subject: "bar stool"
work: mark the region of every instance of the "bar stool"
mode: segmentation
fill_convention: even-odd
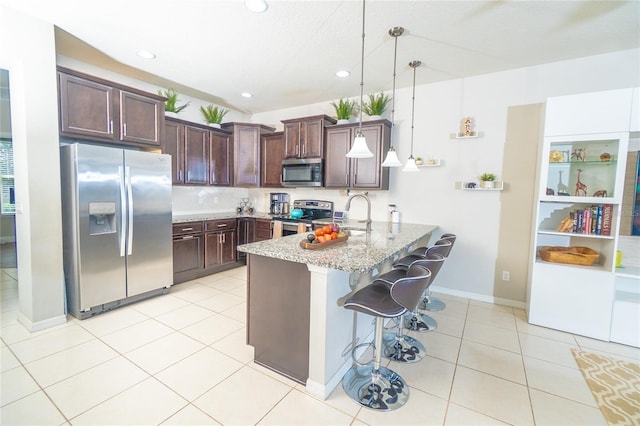
[[[425,296],[421,301],[418,307],[421,310],[434,311],[432,312],[444,310],[446,306],[445,302],[438,298],[430,295],[430,290],[427,290]],[[449,253],[444,257],[448,257],[448,256],[456,240],[456,235],[451,233],[446,233],[441,235],[440,240],[447,240],[451,242],[451,246],[449,249]]]
[[[437,252],[447,258],[453,244],[449,239],[438,239],[432,246],[426,247],[421,247],[414,250],[404,257],[396,261],[393,265],[393,269],[407,269],[414,261],[426,258],[429,249],[432,253],[435,247],[439,247]]]
[[[426,349],[422,343],[412,337],[403,334],[403,329],[406,328],[410,330],[422,331],[421,328],[428,328],[431,330],[437,328],[437,322],[432,318],[424,314],[418,313],[417,304],[413,308],[404,315],[404,321],[399,317],[396,334],[388,333],[383,335],[383,356],[394,361],[408,363],[416,362],[422,359],[426,354]],[[410,266],[418,265],[427,268],[431,273],[430,279],[425,290],[428,288],[440,269],[445,259],[441,254],[434,253],[429,255],[424,259],[417,260]],[[376,279],[391,285],[396,281],[405,277],[408,271],[401,269],[392,269],[391,271],[381,275]]]
[[[375,316],[376,320],[373,361],[366,364],[361,364],[354,359],[355,363],[347,372],[343,378],[342,384],[346,394],[362,406],[379,411],[388,411],[396,409],[402,406],[407,402],[409,394],[409,387],[403,378],[393,371],[381,365],[382,333],[384,319],[397,317],[402,315],[418,303],[420,297],[428,285],[431,274],[429,270],[416,264],[408,270],[405,278],[400,279],[389,285],[383,281],[375,280],[367,286],[355,292],[344,304],[344,308]],[[352,352],[352,356],[357,348],[363,345],[357,345]]]

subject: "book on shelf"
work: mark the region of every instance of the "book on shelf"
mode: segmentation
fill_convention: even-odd
[[[568,232],[577,234],[610,236],[613,217],[613,204],[600,204],[593,205],[583,209],[579,209],[569,212],[569,219],[570,223],[567,229],[564,226],[566,219],[560,226],[563,232]]]
[[[604,204],[602,207],[602,216],[601,235],[606,236],[610,236],[611,232],[613,216],[613,205],[609,204]]]

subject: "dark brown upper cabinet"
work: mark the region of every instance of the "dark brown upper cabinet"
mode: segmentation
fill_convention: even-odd
[[[213,130],[206,126],[168,117],[165,122],[165,127],[162,151],[172,156],[173,184],[200,185],[210,185],[229,186],[231,177],[230,164],[231,151],[230,142],[231,132],[217,129]]]
[[[210,134],[209,171],[209,184],[219,186],[230,186],[232,179],[232,170],[231,166],[232,162],[232,154],[231,137],[227,134],[221,134],[212,131]]]
[[[141,146],[160,146],[164,127],[164,98],[70,70],[59,67],[58,72],[60,135],[68,137]]]
[[[374,154],[373,158],[359,159],[351,159],[346,157],[358,129],[359,125],[354,123],[327,127],[326,135],[324,187],[330,188],[381,189],[388,189],[389,183],[389,174],[388,169],[381,166],[384,155],[389,148],[391,123],[386,120],[377,120],[363,123],[362,132],[369,148]]]
[[[282,120],[284,127],[285,151],[285,158],[322,158],[324,151],[323,147],[325,127],[336,123],[334,119],[325,115],[316,116],[287,120]]]
[[[262,135],[261,146],[262,163],[261,168],[261,187],[273,187],[277,188],[282,187],[281,177],[282,175],[282,160],[284,159],[285,145],[283,132],[276,132],[269,134]]]
[[[260,124],[252,123],[231,122],[222,124],[222,129],[233,131],[233,164],[234,186],[241,187],[260,187],[261,151],[260,146],[262,134],[274,132],[274,128]]]

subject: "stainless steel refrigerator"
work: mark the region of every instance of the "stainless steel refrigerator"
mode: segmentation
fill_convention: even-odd
[[[68,312],[81,319],[139,300],[166,292],[173,282],[172,251],[172,235],[171,156],[125,149],[82,144],[61,146],[61,172],[64,264]]]

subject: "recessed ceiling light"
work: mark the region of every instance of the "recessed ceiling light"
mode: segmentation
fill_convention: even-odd
[[[153,53],[147,50],[139,50],[135,53],[137,53],[137,55],[145,59],[152,59],[156,58],[156,55]]]
[[[254,95],[248,92],[244,92],[240,94],[242,95],[241,96],[246,98],[250,98]]]
[[[336,72],[336,76],[342,78],[348,77],[350,74],[350,72],[345,70],[340,70]]]
[[[254,12],[259,13],[265,12],[268,8],[268,4],[267,4],[266,0],[245,0],[245,6],[250,10]]]

